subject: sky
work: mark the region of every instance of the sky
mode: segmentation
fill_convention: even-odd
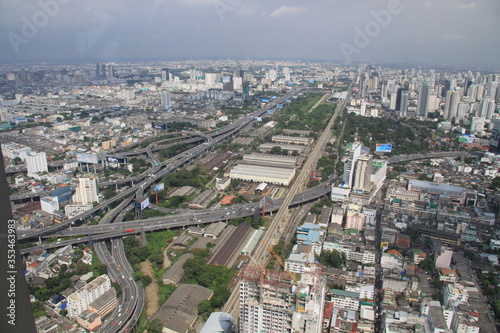
[[[50,62],[65,61],[98,61],[119,62],[135,60],[222,59],[266,59],[319,60],[345,62],[397,63],[432,65],[457,65],[475,67],[497,67],[500,57],[500,0],[242,0],[0,0],[0,63]]]

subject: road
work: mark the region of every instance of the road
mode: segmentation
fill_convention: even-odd
[[[128,332],[134,328],[144,305],[144,289],[133,280],[133,271],[126,258],[122,240],[125,230],[113,230],[114,227],[108,227],[113,221],[121,222],[125,212],[131,208],[131,202],[133,198],[141,198],[146,190],[160,180],[166,174],[188,165],[225,140],[251,127],[256,117],[265,117],[269,108],[265,110],[259,110],[237,120],[231,124],[219,130],[203,134],[205,142],[182,153],[171,159],[160,163],[152,152],[157,143],[153,143],[146,148],[146,152],[151,160],[152,166],[137,178],[140,182],[97,206],[73,218],[56,225],[40,230],[18,232],[18,239],[25,239],[39,237],[47,235],[53,235],[92,215],[99,210],[103,210],[118,200],[123,200],[119,205],[107,213],[100,222],[99,226],[109,228],[107,233],[96,235],[92,238],[95,242],[95,251],[102,263],[107,266],[110,277],[121,285],[122,291],[117,308],[111,314],[101,328],[99,332]],[[45,249],[90,240],[83,236],[78,239],[59,241],[52,245],[42,244],[37,248]],[[283,97],[276,100],[270,107],[275,109],[278,103],[282,103],[297,91],[290,91]],[[218,220],[227,219],[235,215],[243,216],[243,207],[238,211],[219,216]],[[112,251],[110,254],[105,239],[111,238],[111,245]],[[190,222],[201,223],[194,217]],[[27,253],[30,249],[24,249],[22,253]],[[186,221],[173,221],[179,223],[186,223]],[[213,215],[216,211],[212,211],[208,213]]]
[[[318,160],[322,155],[326,144],[331,137],[332,133],[331,129],[337,116],[342,112],[349,98],[349,96],[345,100],[338,103],[335,111],[325,128],[323,132],[317,141],[315,146],[306,161],[301,171],[290,188],[277,213],[263,234],[261,240],[256,246],[252,255],[253,259],[250,265],[258,266],[255,268],[265,267],[270,254],[267,248],[268,244],[272,246],[282,237],[285,229],[291,203],[295,196],[309,181],[310,175]],[[239,316],[239,288],[237,287],[232,290],[231,295],[224,307],[223,311],[229,313],[235,317]],[[352,84],[355,82],[355,78],[351,83],[348,89],[348,94],[350,96]],[[294,230],[289,231],[294,233]]]

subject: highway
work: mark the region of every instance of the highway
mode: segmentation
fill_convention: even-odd
[[[292,202],[298,192],[306,185],[310,178],[311,173],[319,158],[321,157],[327,142],[331,137],[332,133],[331,129],[337,116],[342,112],[349,99],[351,92],[351,88],[356,78],[351,83],[348,89],[348,96],[345,100],[338,103],[335,111],[306,161],[301,171],[294,181],[289,191],[280,206],[278,212],[264,232],[261,239],[256,246],[252,255],[253,260],[250,265],[254,265],[256,269],[266,266],[270,253],[267,245],[273,246],[281,237],[286,236],[282,234],[286,228],[286,224],[289,218],[289,210]],[[239,293],[238,282],[233,290],[230,297],[224,306],[223,311],[229,313],[235,317],[239,316]],[[295,230],[288,229],[289,232],[295,232]],[[316,108],[319,104],[312,106]],[[324,186],[329,187],[329,184]]]
[[[122,291],[117,308],[111,314],[101,328],[99,332],[128,332],[134,328],[141,313],[144,305],[144,289],[133,280],[133,271],[126,258],[121,237],[128,233],[124,230],[113,230],[114,226],[113,221],[121,226],[127,223],[120,223],[126,211],[132,209],[131,202],[134,198],[143,198],[145,190],[161,179],[166,174],[172,172],[189,164],[223,141],[244,130],[250,128],[256,117],[262,117],[268,114],[268,110],[275,107],[293,95],[297,91],[290,91],[283,97],[278,99],[265,110],[259,110],[239,119],[219,130],[203,134],[205,142],[182,153],[166,161],[160,163],[153,153],[156,143],[151,144],[145,149],[152,163],[152,167],[137,178],[140,182],[123,191],[112,198],[73,218],[56,225],[44,229],[18,232],[18,239],[26,239],[49,235],[53,236],[65,229],[101,210],[105,209],[111,204],[119,200],[123,200],[119,205],[108,212],[101,220],[99,227],[108,229],[106,233],[102,233],[92,236],[92,241],[95,241],[95,251],[102,263],[107,266],[110,277],[121,285]],[[219,221],[223,219],[228,219],[232,216],[243,216],[243,211],[252,211],[242,207],[237,211],[228,212],[224,209],[225,215],[220,211],[205,212],[205,218]],[[37,249],[46,249],[90,240],[90,236],[58,241],[54,244],[40,244]],[[172,221],[180,226],[190,222],[194,224],[202,223],[196,215],[190,214],[190,218],[185,219],[178,216],[178,221]],[[148,228],[152,231],[158,228],[150,218]],[[112,253],[108,250],[105,239],[111,239]],[[328,193],[329,185],[323,185],[322,191]],[[29,253],[32,249],[23,249],[23,253]],[[214,218],[214,213],[219,214],[217,219]],[[143,230],[138,228],[138,232],[147,229],[145,225]],[[69,231],[85,227],[76,227]],[[147,223],[135,221],[131,223]],[[315,195],[313,190],[309,195]],[[302,200],[306,199],[303,194]],[[161,228],[166,228],[165,224]]]

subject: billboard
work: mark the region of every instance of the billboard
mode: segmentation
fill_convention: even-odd
[[[287,99],[286,102],[287,103],[291,103],[291,99]]]
[[[114,157],[108,156],[107,159],[108,162],[113,163],[123,164],[127,164],[127,158],[123,157]]]
[[[158,192],[164,189],[164,183],[160,183],[160,184],[155,185],[153,189],[154,192]]]
[[[316,81],[312,80],[307,80],[308,83],[313,83]]]
[[[476,138],[472,135],[462,135],[458,137],[458,142],[461,143],[466,143],[470,144],[474,143],[474,140]]]
[[[274,110],[268,110],[269,115],[270,114],[273,114],[274,112]]]
[[[98,158],[96,154],[84,153],[78,153],[77,152],[76,157],[77,162],[84,163],[98,164]]]
[[[380,168],[384,165],[384,161],[376,160],[375,159],[372,163],[372,167],[379,168]]]
[[[147,198],[140,199],[136,199],[133,204],[135,208],[140,209],[141,211],[147,208],[149,205],[150,204],[149,197],[145,197]]]
[[[376,152],[391,152],[392,150],[392,144],[376,144]]]
[[[261,122],[262,120],[262,118],[260,117],[255,117],[255,119],[257,122]]]
[[[283,105],[282,104],[278,104],[277,107],[279,108],[283,108]]]
[[[160,129],[165,130],[167,129],[167,125],[166,123],[152,122],[151,124],[152,128],[156,129]]]
[[[262,102],[268,102],[271,100],[267,99],[262,99]]]

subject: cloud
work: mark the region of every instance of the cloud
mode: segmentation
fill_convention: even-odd
[[[475,2],[468,2],[470,3],[466,3],[456,6],[455,7],[455,8],[464,10],[476,8],[477,6]]]
[[[465,36],[456,34],[452,34],[446,33],[441,36],[441,39],[448,40],[462,40],[466,38]]]
[[[422,45],[424,43],[423,40],[418,40],[413,43],[416,45]]]
[[[304,8],[292,6],[289,6],[283,5],[270,14],[269,16],[273,17],[277,17],[287,15],[297,14],[303,12],[304,10]]]

